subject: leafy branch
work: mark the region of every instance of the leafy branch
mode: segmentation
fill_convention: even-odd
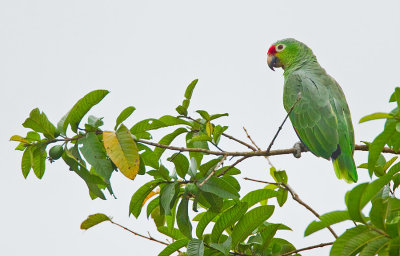
[[[151,177],[150,181],[144,184],[132,195],[129,207],[129,214],[137,218],[142,212],[153,219],[158,231],[172,239],[170,244],[152,237],[140,234],[114,222],[104,214],[90,215],[80,228],[87,229],[103,221],[107,221],[126,230],[135,235],[166,246],[158,255],[166,256],[176,252],[187,256],[230,255],[289,255],[325,246],[332,246],[330,255],[391,255],[399,255],[400,234],[397,228],[400,222],[400,201],[396,196],[395,190],[400,184],[400,163],[396,162],[400,147],[400,88],[396,88],[390,100],[397,103],[397,107],[389,113],[375,113],[362,118],[360,122],[382,119],[387,119],[383,131],[371,142],[355,146],[355,150],[369,152],[368,161],[358,167],[367,169],[372,181],[356,185],[346,196],[346,209],[320,214],[299,198],[288,182],[288,176],[285,170],[279,170],[270,162],[270,174],[274,182],[261,181],[249,178],[243,179],[265,184],[265,188],[253,190],[244,195],[240,195],[241,184],[235,176],[242,172],[237,166],[250,157],[264,156],[268,161],[270,156],[299,153],[298,147],[275,150],[271,149],[281,130],[297,102],[292,107],[279,127],[266,150],[261,150],[244,128],[250,144],[226,133],[228,127],[216,122],[229,114],[211,114],[204,110],[197,110],[198,117],[188,116],[188,109],[197,80],[193,80],[186,89],[182,103],[176,109],[178,115],[166,115],[159,118],[150,118],[139,121],[129,128],[123,122],[135,112],[133,105],[126,108],[117,116],[113,131],[102,131],[103,118],[90,115],[83,125],[83,117],[109,93],[105,90],[95,90],[82,97],[55,126],[40,109],[33,109],[23,124],[29,130],[25,136],[13,135],[10,140],[20,142],[16,149],[22,152],[21,169],[25,179],[31,170],[40,180],[46,171],[46,158],[51,162],[61,160],[87,185],[91,199],[106,199],[104,192],[114,195],[110,177],[118,171],[133,181],[137,175],[146,175]],[[297,202],[317,217],[305,230],[304,235],[308,236],[327,227],[335,238],[334,242],[320,244],[298,249],[288,241],[277,236],[277,232],[292,230],[282,223],[272,223],[267,220],[274,214],[275,207],[268,199],[275,198],[279,206],[283,207],[289,195]],[[252,151],[226,151],[220,144],[221,138],[232,140]],[[350,221],[357,225],[347,229],[343,234],[337,235],[330,226],[345,221]],[[153,130],[174,128],[156,142],[152,136]],[[183,146],[174,146],[174,139],[185,136]],[[367,217],[362,210],[367,204],[373,205]],[[383,153],[396,154],[390,159],[386,159]],[[224,164],[229,156],[232,163]],[[72,130],[73,136],[66,135]],[[190,214],[196,215],[191,220]],[[209,150],[213,147],[219,150]],[[233,162],[233,157],[239,157]]]

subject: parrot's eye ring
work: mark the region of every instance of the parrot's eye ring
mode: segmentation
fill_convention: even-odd
[[[282,44],[280,44],[276,46],[276,51],[279,52],[280,52],[285,49],[286,46]]]

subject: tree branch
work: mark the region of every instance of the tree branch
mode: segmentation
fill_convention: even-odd
[[[333,242],[328,242],[330,243],[322,243],[320,244],[307,247],[295,250],[282,254],[280,255],[282,256],[286,256],[294,254],[302,251],[311,250],[317,248],[328,246],[333,244]]]
[[[282,128],[286,121],[289,116],[298,102],[300,101],[301,97],[302,96],[298,95],[297,98],[296,102],[294,103],[288,112],[282,123],[279,127],[275,135],[269,145],[266,151],[268,153],[269,153],[273,144]]]
[[[296,192],[287,184],[282,182],[280,183],[276,183],[258,180],[245,177],[244,179],[247,180],[262,183],[267,184],[271,184],[279,186],[288,191],[291,195],[293,199],[294,200],[311,212],[315,216],[319,219],[320,219],[320,215],[306,203],[300,199],[300,198]],[[330,226],[327,226],[327,228],[332,234],[336,239],[338,236]]]
[[[238,152],[227,152],[213,151],[201,148],[193,148],[179,147],[167,145],[156,143],[146,140],[138,139],[134,141],[157,147],[162,148],[178,151],[193,152],[200,152],[213,155],[242,156],[252,157],[257,156],[266,156],[279,155],[292,154],[296,152],[295,148],[282,149],[274,150],[270,150],[268,153],[266,150],[260,151]],[[360,151],[368,151],[368,145],[355,145],[355,150]],[[400,154],[400,152],[396,152],[389,148],[385,147],[382,152],[385,153]],[[305,150],[301,152],[309,152]]]
[[[226,169],[220,174],[219,173],[218,177],[222,176],[231,169],[244,160],[248,158],[249,158],[249,156],[245,156],[239,159],[234,163]]]
[[[232,136],[225,133],[222,133],[222,135],[241,144],[245,146],[254,151],[256,151],[258,150],[249,144],[238,139]]]
[[[227,156],[225,154],[220,161],[218,163],[214,169],[209,175],[207,178],[203,180],[201,184],[199,184],[199,187],[203,186],[205,182],[206,183],[211,177],[212,176],[213,176],[218,168],[220,167],[225,160]]]
[[[109,221],[113,224],[124,229],[133,234],[140,237],[156,242],[161,244],[166,245],[168,246],[169,244],[165,242],[158,240],[149,235],[150,236],[146,236],[135,232],[122,225],[115,222],[114,222],[110,219]]]

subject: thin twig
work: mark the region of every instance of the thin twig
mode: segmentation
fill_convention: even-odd
[[[258,150],[259,151],[261,151],[260,147],[258,147],[258,146],[253,140],[247,131],[245,127],[243,127],[244,130],[247,136],[252,143]],[[275,167],[274,166],[270,160],[268,156],[265,156],[265,158],[268,162],[268,163],[271,167]]]
[[[205,180],[201,181],[203,182],[199,184],[199,187],[203,186],[205,182],[206,183],[211,177],[212,176],[213,176],[217,170],[222,164],[225,160],[227,156],[225,155],[224,155],[215,167],[214,169]]]
[[[114,222],[110,219],[109,221],[113,224],[120,227],[137,236],[153,241],[157,242],[161,244],[166,245],[168,246],[169,244],[165,242],[158,240],[149,235],[150,236],[146,236],[135,232],[124,226],[122,226],[122,225],[115,222]]]
[[[294,200],[300,204],[308,210],[315,216],[319,219],[320,219],[320,215],[306,203],[300,199],[300,198],[298,195],[288,184],[284,183],[276,183],[258,180],[250,178],[245,177],[244,179],[247,180],[262,183],[267,184],[271,184],[279,186],[287,190],[291,195],[293,199]],[[330,226],[327,226],[327,228],[332,234],[336,239],[338,236]]]
[[[302,251],[311,250],[317,248],[328,246],[333,244],[333,242],[328,242],[330,243],[322,243],[320,244],[307,247],[295,250],[282,254],[280,255],[282,256],[286,256],[294,254]]]
[[[251,145],[236,138],[232,136],[225,133],[222,133],[223,136],[235,141],[245,146],[254,151],[257,151],[257,149],[252,146]]]
[[[261,150],[253,140],[247,131],[247,130],[244,126],[243,129],[245,132],[247,136],[247,137],[251,142],[257,149],[258,151],[262,151]],[[257,150],[252,150],[255,151]]]
[[[235,167],[238,164],[248,158],[250,157],[248,156],[243,156],[242,158],[238,159],[235,163],[231,165],[226,169],[218,175],[218,177],[222,176],[226,173],[231,169]]]
[[[270,152],[272,146],[278,135],[286,121],[289,116],[298,102],[299,102],[301,98],[302,97],[298,96],[296,101],[292,106],[288,112],[282,123],[279,127],[278,130],[270,143],[266,151],[266,152]]]

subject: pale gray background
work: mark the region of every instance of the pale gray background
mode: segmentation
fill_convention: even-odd
[[[0,255],[156,255],[163,247],[156,243],[133,236],[125,231],[109,224],[104,224],[85,232],[79,229],[80,224],[90,213],[103,212],[136,231],[145,234],[149,231],[155,238],[166,239],[156,233],[152,220],[128,218],[128,206],[131,194],[148,179],[140,175],[133,182],[116,173],[112,179],[118,200],[90,200],[85,184],[61,162],[48,165],[43,179],[39,180],[31,173],[26,181],[19,170],[21,153],[13,150],[17,143],[7,142],[12,134],[25,134],[26,130],[21,125],[32,109],[39,106],[54,123],[58,121],[80,97],[92,90],[102,88],[112,91],[91,113],[104,116],[105,128],[112,129],[117,115],[125,106],[134,105],[137,109],[128,125],[147,117],[158,117],[164,114],[174,114],[174,108],[181,102],[186,85],[196,77],[200,80],[193,97],[191,109],[206,109],[213,113],[229,112],[230,116],[220,121],[230,126],[229,133],[246,140],[242,129],[244,125],[259,144],[265,148],[285,115],[282,105],[282,71],[272,72],[266,67],[266,52],[271,43],[286,37],[293,37],[304,42],[313,49],[320,63],[343,86],[352,114],[357,140],[371,140],[382,128],[382,121],[358,125],[358,120],[364,115],[377,111],[388,111],[393,107],[386,103],[394,87],[399,85],[400,1],[211,1],[173,0],[151,1],[66,1],[0,0],[0,61],[1,159]],[[302,198],[321,213],[344,208],[343,194],[353,186],[336,179],[330,162],[305,153],[301,159],[285,156],[272,157],[272,161],[279,168],[287,170],[290,183]],[[283,210],[278,207],[271,221],[284,223],[293,228],[294,232],[280,230],[279,235],[294,243],[298,248],[332,240],[331,234],[325,230],[303,239],[303,230],[314,218],[309,212],[289,199]],[[240,166],[244,176],[270,180],[265,159],[250,159]],[[287,123],[273,148],[286,148],[292,146],[297,139],[291,127]],[[242,194],[261,185],[242,181]],[[329,248],[305,252],[304,255],[328,255]],[[356,164],[367,161],[365,153],[355,152]],[[360,182],[368,180],[365,170],[359,170]],[[235,150],[246,150],[238,145],[226,143],[226,147]],[[341,233],[347,225],[341,225],[335,229]]]

